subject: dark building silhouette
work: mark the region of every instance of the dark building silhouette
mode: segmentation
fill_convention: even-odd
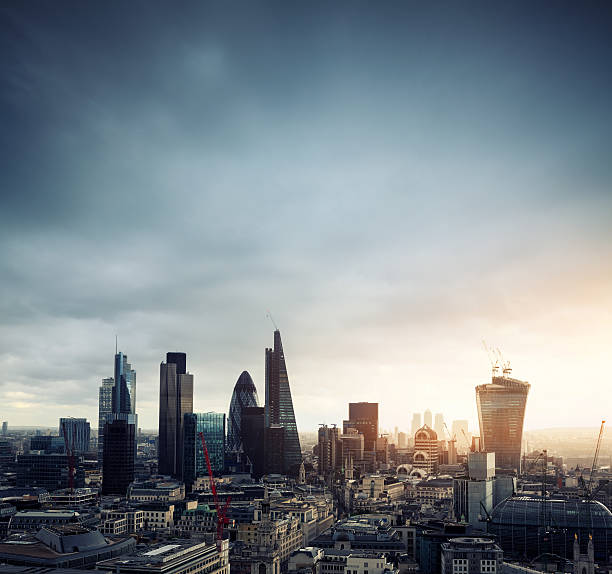
[[[354,428],[364,436],[364,450],[370,452],[375,451],[378,434],[378,403],[361,402],[357,403],[349,403],[349,420],[343,421],[343,431],[346,435],[348,428]]]
[[[265,422],[266,428],[277,426],[284,428],[284,437],[282,441],[283,448],[282,459],[282,473],[297,476],[302,460],[302,456],[292,400],[280,331],[277,328],[274,332],[274,349],[267,348],[265,352],[266,361],[265,366]],[[280,436],[280,431],[274,430],[274,436]],[[266,441],[266,452],[268,449],[269,441]]]
[[[226,417],[224,413],[207,412],[209,413],[185,413],[184,418],[183,430],[184,434],[183,445],[184,450],[183,461],[183,477],[187,490],[191,491],[193,484],[198,477],[208,476],[208,471],[199,433],[203,433],[207,448],[212,469],[215,474],[219,474],[224,471],[225,455]]]
[[[104,463],[102,493],[125,496],[130,484],[134,479],[134,466],[135,462],[134,451],[134,446],[136,438],[136,426],[127,418],[117,418],[105,425],[104,456]]]
[[[258,407],[258,398],[255,385],[250,375],[247,371],[243,371],[236,383],[233,392],[230,404],[228,420],[227,443],[227,447],[229,451],[239,452],[243,450],[243,435],[241,431],[242,413],[246,407]]]
[[[286,459],[285,454],[286,450],[286,429],[281,425],[271,425],[265,428],[264,435],[265,471],[266,474],[284,474],[285,470]]]
[[[264,407],[251,406],[253,407],[245,407],[242,411],[241,427],[243,440],[243,449],[252,465],[252,474],[255,479],[259,479],[265,472],[264,438],[265,432],[265,420]]]
[[[136,373],[127,361],[127,356],[120,352],[115,355],[115,362],[114,383],[112,401],[112,413],[106,416],[104,429],[103,464],[103,475],[102,494],[116,494],[125,496],[128,486],[134,479],[134,466],[136,454],[136,442],[137,416],[135,412],[136,390]]]
[[[183,461],[183,426],[184,414],[193,412],[193,375],[188,373],[186,369],[186,353],[168,352],[166,358],[166,363],[161,362],[160,369],[159,438],[158,449],[158,473],[178,478],[182,477]]]
[[[320,476],[332,476],[337,472],[341,471],[343,463],[343,455],[342,442],[340,438],[340,429],[335,426],[329,427],[326,425],[321,425],[318,432],[318,472]]]
[[[60,418],[59,425],[59,436],[63,437],[65,427],[69,446],[77,453],[85,453],[89,451],[90,443],[90,423],[84,418],[75,418],[69,417],[67,418]]]
[[[67,455],[62,453],[31,453],[18,456],[16,468],[16,487],[39,487],[44,488],[51,492],[55,490],[69,488],[69,468]],[[85,474],[79,458],[77,456],[75,464],[74,486],[78,488],[84,487],[85,481]]]
[[[497,468],[520,471],[520,460],[522,441],[523,424],[527,397],[530,387],[529,383],[508,377],[505,373],[504,376],[493,376],[490,384],[476,386],[476,397],[480,429],[481,449],[487,452],[495,452]]]

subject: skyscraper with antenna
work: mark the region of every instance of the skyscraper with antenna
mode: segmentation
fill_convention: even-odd
[[[275,459],[282,458],[283,464],[283,473],[297,476],[302,459],[300,443],[298,434],[284,353],[280,333],[277,327],[274,332],[274,347],[265,349],[265,424],[267,435],[271,436],[272,428],[277,435],[281,426],[284,430],[282,441],[275,441],[276,444],[266,444],[266,451],[272,452],[276,445],[282,444],[283,453],[277,453]],[[276,328],[270,313],[268,315]]]

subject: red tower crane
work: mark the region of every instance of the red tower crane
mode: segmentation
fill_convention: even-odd
[[[229,523],[229,519],[227,517],[227,511],[231,500],[231,496],[228,496],[223,508],[220,507],[216,486],[214,479],[212,468],[206,443],[203,432],[198,433],[201,442],[207,466],[210,482],[211,491],[212,491],[217,514],[217,540],[223,540],[223,532],[225,525]]]
[[[62,427],[65,449],[67,457],[69,474],[68,475],[68,482],[69,488],[71,493],[74,492],[74,480],[75,468],[74,445],[74,431],[72,438],[72,446],[69,446],[67,428],[65,422],[63,422]]]

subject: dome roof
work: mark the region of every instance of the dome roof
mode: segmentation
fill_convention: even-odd
[[[612,529],[612,512],[598,501],[553,499],[547,499],[545,503],[547,516],[551,517],[551,525],[557,528],[580,529],[580,528],[595,529],[599,528]],[[542,510],[542,498],[538,496],[519,496],[508,498],[497,505],[491,513],[491,525],[510,526],[539,526],[541,522]]]

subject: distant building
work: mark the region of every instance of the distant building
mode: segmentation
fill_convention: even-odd
[[[421,413],[414,413],[413,415],[411,429],[411,435],[413,438],[419,428],[421,428],[422,424],[421,419]]]
[[[333,476],[336,472],[340,472],[342,467],[343,462],[342,443],[340,437],[340,429],[335,426],[328,427],[327,425],[320,425],[318,432],[318,450],[319,456],[318,471],[320,476]]]
[[[495,452],[497,468],[513,470],[519,472],[520,465],[523,425],[527,396],[530,388],[529,384],[520,380],[511,378],[505,374],[501,376],[493,376],[490,384],[476,386],[476,398],[480,428],[481,451]]]
[[[203,434],[206,444],[213,473],[221,474],[224,470],[225,452],[225,425],[226,419],[224,413],[207,412],[209,413],[185,413],[183,426],[184,432],[184,454],[183,479],[189,492],[198,477],[208,476],[206,461],[199,433]]]
[[[2,436],[7,436],[8,432],[8,421],[3,421],[2,424]]]
[[[423,421],[423,425],[425,425],[431,428],[433,427],[433,425],[432,412],[428,409],[424,412]]]
[[[297,476],[302,460],[300,444],[283,348],[280,332],[277,328],[274,332],[274,349],[268,348],[265,351],[265,427],[279,426],[284,429],[283,448],[282,454],[283,460],[283,473]]]
[[[399,432],[398,435],[398,439],[397,444],[398,448],[402,449],[407,448],[408,444],[408,437],[406,433],[404,432]]]
[[[503,551],[493,540],[485,538],[459,537],[442,544],[441,561],[441,574],[491,574],[503,572]]]
[[[444,418],[442,413],[436,413],[434,419],[433,429],[441,440],[445,437],[444,429]]]
[[[67,440],[69,446],[74,452],[83,453],[89,452],[90,444],[90,423],[84,418],[77,418],[70,417],[66,418],[60,418],[59,423],[59,436],[64,437],[64,429],[66,430]]]
[[[243,371],[236,382],[231,399],[228,418],[227,441],[227,450],[235,452],[239,452],[243,451],[243,442],[242,421],[243,412],[246,407],[259,407],[257,392],[255,385],[250,375],[247,371]]]
[[[413,467],[423,469],[429,474],[437,472],[439,461],[439,454],[438,437],[434,430],[426,424],[416,432],[414,440],[415,444],[413,459]]]
[[[98,430],[98,462],[100,469],[103,464],[104,442],[104,427],[108,415],[112,414],[112,400],[114,385],[114,377],[104,378],[100,387],[99,388],[99,407]]]
[[[376,441],[378,437],[378,403],[358,402],[360,403],[349,403],[349,419],[344,421],[343,426],[343,433],[346,434],[349,428],[354,428],[364,436],[364,451],[373,452],[376,450]]]
[[[181,479],[183,466],[183,430],[184,414],[193,412],[193,375],[186,371],[186,354],[178,352],[168,352],[166,356],[166,363],[160,363],[159,435],[158,448],[158,473]]]

